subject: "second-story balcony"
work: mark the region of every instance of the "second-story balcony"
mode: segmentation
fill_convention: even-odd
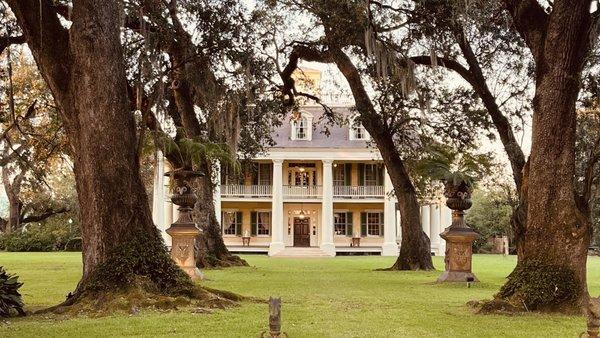
[[[271,198],[273,189],[272,185],[221,185],[220,190],[222,198],[244,199],[249,198]],[[385,191],[383,186],[375,185],[377,186],[333,186],[333,199],[383,199],[385,195]],[[323,187],[316,185],[301,186],[287,185],[282,185],[282,197],[286,199],[321,199],[323,196]]]
[[[361,199],[380,198],[384,198],[385,194],[384,186],[374,185],[376,186],[333,186],[333,195],[334,199]]]
[[[304,186],[285,185],[283,188],[283,197],[288,199],[292,198],[303,199],[316,199],[322,197],[322,186],[312,185]]]
[[[221,185],[220,189],[222,197],[237,198],[263,198],[272,196],[272,185]]]

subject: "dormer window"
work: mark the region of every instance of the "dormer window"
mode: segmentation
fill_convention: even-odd
[[[353,117],[350,121],[350,132],[349,139],[352,140],[369,140],[370,136],[362,124],[355,120],[356,118],[357,117]]]
[[[299,140],[306,140],[308,134],[307,132],[307,128],[308,122],[306,117],[302,117],[297,121],[296,128],[296,139]]]
[[[312,138],[312,121],[313,117],[309,114],[304,112],[297,115],[300,115],[296,118],[292,119],[291,124],[291,140],[305,140],[310,141]]]

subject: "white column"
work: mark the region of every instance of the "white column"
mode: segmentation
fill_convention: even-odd
[[[157,149],[156,156],[156,162],[154,170],[153,189],[152,217],[155,225],[160,231],[163,239],[170,238],[170,236],[164,231],[171,225],[166,222],[165,211],[165,198],[166,194],[164,180],[165,182],[164,158],[161,151]]]
[[[431,238],[430,233],[430,206],[428,205],[423,205],[425,206],[421,206],[421,214],[422,230],[426,233],[429,238]]]
[[[335,246],[333,242],[333,224],[334,220],[333,213],[333,171],[332,166],[333,160],[322,160],[323,168],[323,186],[322,213],[321,222],[322,220],[321,228],[321,242],[320,247],[323,251],[332,256],[335,256],[336,252]]]
[[[452,224],[452,210],[447,207],[444,202],[442,206],[441,207],[441,230],[442,232]],[[440,250],[441,254],[445,255],[446,247],[446,242],[445,240],[441,240],[440,245]]]
[[[385,200],[384,198],[384,242],[382,246],[382,256],[399,256],[399,251],[396,239],[396,199],[393,193],[394,189],[389,174],[385,168],[384,173],[385,176],[384,181]]]
[[[273,171],[272,210],[272,228],[271,226],[272,235],[271,242],[269,248],[269,255],[272,256],[283,250],[285,246],[283,238],[284,233],[283,210],[283,170],[282,166],[283,160],[273,160]]]
[[[218,160],[213,166],[213,170],[215,174],[213,184],[214,182],[213,200],[215,215],[218,223],[220,224],[221,220],[221,192],[220,194],[221,188],[221,168],[220,163]]]
[[[431,248],[433,252],[437,255],[441,255],[440,248],[440,243],[441,239],[439,235],[441,231],[440,230],[440,224],[441,210],[439,202],[434,204],[430,205],[430,234]]]

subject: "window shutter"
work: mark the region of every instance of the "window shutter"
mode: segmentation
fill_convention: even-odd
[[[384,166],[382,165],[380,166],[378,166],[377,174],[378,172],[377,179],[377,184],[381,186],[382,185],[384,185]]]
[[[344,171],[345,169],[344,175],[345,185],[347,186],[351,186],[351,177],[352,167],[352,163],[345,163],[344,166]]]
[[[358,166],[358,185],[360,186],[364,186],[365,182],[364,183],[365,165],[364,163],[359,163]]]
[[[252,211],[251,214],[251,234],[252,236],[256,236],[257,234],[257,213],[254,211]]]
[[[384,227],[385,229],[384,222],[384,213],[380,213],[379,222],[381,223],[379,224],[380,230],[380,236],[384,237]]]
[[[353,213],[351,212],[347,212],[346,215],[346,221],[347,219],[346,226],[346,236],[349,237],[353,237]]]
[[[361,235],[362,237],[366,237],[367,235],[367,214],[364,212],[362,212],[361,215]]]
[[[236,211],[236,236],[242,236],[242,227],[243,213],[238,211],[237,213]]]

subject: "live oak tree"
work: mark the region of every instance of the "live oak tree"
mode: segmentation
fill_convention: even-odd
[[[467,150],[474,145],[471,132],[477,130],[485,120],[476,111],[471,114],[479,119],[463,118],[470,115],[457,114],[462,110],[470,108],[472,96],[440,90],[443,86],[434,89],[426,85],[428,76],[432,81],[438,80],[435,74],[424,75],[420,82],[416,80],[414,63],[400,62],[381,49],[373,48],[365,32],[371,23],[365,2],[341,1],[279,1],[283,9],[292,12],[291,17],[308,16],[315,29],[290,43],[288,63],[280,72],[284,84],[281,89],[291,101],[298,96],[307,96],[296,88],[292,74],[297,69],[299,60],[335,64],[348,84],[354,98],[357,120],[366,128],[380,153],[390,175],[401,216],[402,240],[399,258],[391,269],[406,270],[433,270],[429,239],[421,227],[418,194],[410,164],[426,150],[428,144],[447,142]],[[460,120],[466,123],[454,123]]]
[[[219,159],[223,167],[236,167],[237,153],[249,157],[261,151],[270,138],[270,127],[276,123],[277,104],[265,94],[271,70],[266,62],[255,55],[260,42],[255,33],[257,22],[261,21],[260,15],[250,13],[236,1],[191,1],[185,2],[125,1],[126,13],[124,25],[128,30],[127,39],[129,52],[130,96],[141,98],[138,106],[166,157],[174,168],[193,167],[205,173],[207,178],[196,181],[197,194],[200,198],[196,205],[196,220],[204,232],[198,239],[198,267],[242,265],[247,263],[228,251],[222,239],[222,231],[215,213],[213,195],[217,167],[213,164]],[[167,120],[174,129],[170,134],[157,122],[157,116]]]
[[[122,7],[119,1],[105,1],[100,4],[94,1],[75,1],[69,18],[60,18],[52,0],[11,0],[6,2],[12,13],[4,11],[3,15],[13,15],[20,29],[2,41],[25,40],[56,103],[63,124],[74,166],[75,178],[80,208],[81,228],[83,243],[83,275],[75,291],[64,304],[69,305],[85,299],[95,299],[96,292],[121,291],[137,286],[152,294],[184,295],[194,297],[198,294],[189,277],[172,261],[152,220],[148,200],[140,176],[134,120],[127,94],[127,86],[124,58],[120,38]],[[71,19],[71,25],[65,25],[65,19]]]
[[[580,90],[582,70],[597,35],[598,13],[590,13],[591,0],[555,1],[544,8],[535,0],[505,0],[504,4],[513,21],[511,28],[520,34],[530,51],[535,63],[535,95],[533,101],[533,118],[532,149],[528,164],[526,235],[523,242],[523,251],[517,266],[497,297],[517,305],[524,304],[530,310],[547,310],[580,311],[587,301],[586,270],[587,250],[590,240],[591,225],[588,202],[579,195],[575,186],[576,101]]]
[[[526,193],[522,191],[526,159],[520,144],[515,135],[522,127],[531,110],[530,95],[533,86],[532,59],[526,52],[526,48],[516,32],[502,30],[502,27],[510,24],[511,18],[502,12],[502,4],[492,1],[479,0],[466,3],[458,1],[405,1],[397,3],[392,6],[384,2],[369,0],[369,8],[376,23],[373,27],[374,38],[382,42],[385,47],[401,53],[402,57],[417,64],[427,66],[433,69],[450,71],[460,76],[472,89],[478,97],[490,120],[489,128],[494,128],[501,142],[510,166],[514,183],[520,200],[511,220],[517,253],[521,254],[522,240],[525,234],[526,210]],[[496,136],[489,132],[489,137],[493,140]],[[392,31],[386,27],[397,27]],[[396,32],[402,27],[401,33]]]

